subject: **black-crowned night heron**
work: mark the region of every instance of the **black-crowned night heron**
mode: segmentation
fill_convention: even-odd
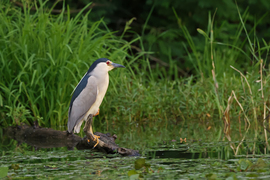
[[[80,81],[76,87],[72,96],[69,109],[68,128],[68,133],[72,133],[73,130],[75,134],[80,132],[80,128],[84,120],[86,121],[84,131],[90,132],[94,140],[97,142],[94,147],[98,144],[99,140],[98,141],[99,136],[94,136],[92,128],[92,117],[99,114],[99,108],[106,93],[109,83],[109,76],[108,72],[114,68],[125,67],[122,65],[114,63],[108,59],[104,58],[100,58],[92,64],[87,72]],[[90,121],[90,129],[85,129],[88,121]]]

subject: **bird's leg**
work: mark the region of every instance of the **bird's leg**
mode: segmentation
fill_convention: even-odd
[[[91,113],[87,118],[87,119],[85,123],[85,125],[83,129],[88,139],[93,139],[92,134],[91,130],[90,132],[89,130],[91,126],[91,123],[93,116]]]
[[[96,141],[96,144],[92,147],[94,148],[98,145],[100,136],[94,135],[92,128],[92,124],[90,127],[90,131],[94,139],[92,140]]]
[[[91,121],[90,130],[90,131],[94,137],[94,141],[95,139],[97,143],[95,144],[93,148],[95,148],[98,143],[99,143],[99,139],[97,139],[101,137],[99,136],[94,135],[92,128],[92,123]],[[92,117],[99,115],[100,108],[99,110],[98,108],[98,112]]]
[[[90,139],[97,142],[94,146],[93,148],[96,147],[99,142],[98,138],[100,138],[100,136],[97,136],[93,134],[92,127],[93,116],[91,113],[87,118],[84,128],[85,129],[83,129],[88,139]]]

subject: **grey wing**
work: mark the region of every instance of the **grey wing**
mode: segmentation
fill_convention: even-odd
[[[81,122],[88,111],[94,103],[96,101],[97,93],[97,87],[96,78],[93,76],[91,76],[87,79],[85,79],[86,86],[82,89],[78,89],[80,92],[74,100],[70,106],[69,111],[68,127],[68,131],[71,133],[75,126]],[[80,84],[79,84],[76,89],[74,93],[75,94],[77,90],[80,86]]]

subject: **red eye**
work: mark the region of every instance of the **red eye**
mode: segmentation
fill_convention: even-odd
[[[110,61],[107,61],[106,64],[109,65],[110,63]]]

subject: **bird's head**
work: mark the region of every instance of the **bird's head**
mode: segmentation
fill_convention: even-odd
[[[98,73],[102,73],[102,72],[106,73],[111,70],[115,68],[125,68],[125,66],[118,64],[114,63],[108,59],[106,58],[101,58],[97,60],[91,65],[91,66],[88,71],[88,73],[94,73],[92,72]]]

